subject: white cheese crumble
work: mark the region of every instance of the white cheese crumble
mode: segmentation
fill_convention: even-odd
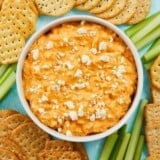
[[[74,109],[74,107],[75,107],[73,102],[71,101],[68,101],[64,102],[64,105],[68,107],[68,109]]]
[[[45,46],[45,48],[49,50],[50,48],[51,50],[54,46],[54,45],[52,41],[48,41]]]
[[[82,70],[78,69],[77,68],[75,75],[74,73],[74,77],[78,78],[82,76],[83,74]]]
[[[58,80],[57,83],[59,86],[60,87],[61,87],[65,85],[65,81],[63,80]]]
[[[33,59],[36,60],[39,58],[39,49],[35,49],[31,51]]]
[[[72,62],[68,61],[63,64],[70,70],[72,70],[74,67],[74,65],[70,63]]]
[[[48,101],[48,97],[46,95],[42,95],[42,96],[39,100],[39,102],[47,102]]]
[[[105,109],[99,109],[97,110],[96,111],[96,119],[101,119],[106,118],[107,113]]]
[[[98,53],[96,48],[91,48],[90,50],[92,54],[96,55]]]
[[[110,57],[107,55],[104,55],[100,56],[100,61],[105,62],[109,62],[110,61]]]
[[[67,136],[72,136],[72,132],[69,130],[67,130],[66,133]]]
[[[41,114],[45,113],[45,109],[40,107],[39,109],[38,107],[38,112]]]
[[[91,122],[95,121],[96,117],[95,113],[94,115],[93,113],[89,118]]]
[[[83,56],[82,54],[81,61],[82,63],[88,66],[88,64],[89,66],[92,62],[89,56],[84,54]]]
[[[83,117],[84,115],[84,111],[83,110],[84,106],[81,104],[79,107],[78,112],[77,113],[79,117]]]
[[[116,72],[117,79],[118,78],[122,78],[123,75],[126,71],[126,69],[124,65],[120,65],[119,67],[118,65],[118,68]]]
[[[83,82],[85,83],[77,83],[71,86],[71,88],[72,90],[77,88],[78,89],[83,89],[89,86],[89,83],[87,82]]]
[[[100,51],[108,49],[107,48],[107,42],[103,42],[103,41],[99,43],[99,49]]]
[[[78,34],[82,35],[87,33],[87,29],[83,27],[82,27],[78,29],[77,32]]]
[[[74,121],[78,119],[78,116],[76,111],[70,111],[69,113],[69,117],[70,117],[72,121]]]

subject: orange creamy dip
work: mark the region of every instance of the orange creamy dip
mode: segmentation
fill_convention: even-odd
[[[76,22],[72,23],[67,23],[55,27],[45,34],[38,38],[31,47],[24,64],[23,73],[23,85],[26,98],[33,112],[41,122],[63,134],[81,136],[102,132],[108,129],[117,123],[125,114],[129,108],[135,92],[137,83],[137,73],[135,63],[133,58],[131,52],[122,40],[112,31],[103,26],[97,24],[86,22]]]

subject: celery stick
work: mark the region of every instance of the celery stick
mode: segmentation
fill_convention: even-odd
[[[153,60],[149,62],[144,64],[145,69],[148,70],[149,70],[152,65],[154,61],[155,60]]]
[[[137,49],[138,50],[142,49],[142,48],[157,38],[160,37],[160,26],[159,26],[153,30],[141,39],[135,43],[135,45]]]
[[[156,12],[156,13],[148,17],[144,20],[141,22],[137,24],[132,26],[125,30],[125,33],[130,37],[143,28],[147,25],[154,19],[156,15],[160,13],[160,12]]]
[[[143,148],[144,142],[144,135],[140,135],[137,146],[135,153],[134,158],[133,160],[140,160]]]
[[[125,156],[126,149],[128,145],[129,140],[131,135],[130,133],[126,133],[123,138],[122,141],[120,148],[117,155],[116,160],[123,160],[124,154]]]
[[[116,132],[112,134],[108,137],[107,138],[103,149],[101,153],[100,158],[99,160],[109,160],[112,150],[113,149],[115,144],[118,137],[118,133]]]
[[[157,46],[152,49],[151,49],[143,55],[142,59],[144,63],[145,62],[146,63],[156,58],[160,53],[160,45]]]
[[[11,72],[16,70],[16,64],[13,64],[9,66],[6,71],[3,75],[3,76],[0,77],[0,85],[2,85],[2,84],[7,78],[10,74]]]
[[[119,135],[117,140],[115,144],[115,146],[112,151],[112,153],[110,157],[110,160],[116,160],[117,155],[119,151],[122,141],[126,132],[127,125],[124,125],[118,132]]]
[[[144,26],[141,30],[137,31],[134,35],[130,37],[134,44],[135,43],[137,42],[141,39],[147,34],[153,30],[160,25],[160,13],[156,15],[148,25]]]
[[[7,78],[2,84],[1,86],[0,84],[0,100],[4,99],[3,98],[8,92],[11,88],[15,82],[16,78],[16,76],[15,72],[11,72]]]
[[[1,65],[0,68],[0,79],[1,77],[7,68],[9,66],[7,64],[5,65]]]
[[[140,103],[139,108],[136,119],[135,120],[131,135],[130,139],[126,153],[124,160],[131,160],[133,159],[136,148],[137,142],[138,142],[138,138],[139,138],[142,126],[143,120],[143,111],[145,106],[148,102],[148,100],[146,99],[142,99]]]

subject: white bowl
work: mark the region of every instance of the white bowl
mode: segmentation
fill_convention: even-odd
[[[16,78],[18,94],[21,102],[26,112],[35,123],[36,124],[42,129],[51,135],[57,138],[59,138],[65,140],[76,142],[84,142],[96,140],[103,138],[111,134],[116,131],[126,123],[133,115],[133,113],[136,109],[140,100],[142,91],[143,83],[143,72],[142,65],[140,59],[140,58],[135,47],[127,36],[120,29],[109,22],[105,20],[91,16],[81,15],[74,15],[76,16],[71,16],[57,19],[45,26],[34,34],[31,38],[27,43],[19,59],[17,69]],[[27,53],[33,43],[38,37],[52,28],[60,24],[67,22],[76,21],[81,21],[79,20],[83,20],[91,22],[95,22],[109,28],[119,35],[130,49],[133,55],[137,69],[138,78],[137,89],[132,103],[129,109],[125,115],[117,124],[103,132],[97,134],[85,136],[67,136],[58,132],[53,129],[52,129],[40,122],[36,116],[34,115],[29,106],[24,96],[23,88],[22,83],[22,74],[23,64],[25,59],[27,55]]]

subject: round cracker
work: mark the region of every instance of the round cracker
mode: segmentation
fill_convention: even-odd
[[[126,3],[126,0],[116,0],[116,1],[113,5],[113,6],[109,8],[109,9],[99,14],[94,14],[97,16],[101,18],[107,19],[115,16],[121,12],[124,8]]]
[[[145,18],[149,12],[151,7],[151,0],[145,0],[141,1],[138,1],[138,3],[135,14],[133,15],[131,19],[126,23],[128,24],[135,24],[140,22],[141,21],[145,19]]]
[[[90,10],[96,6],[100,1],[101,0],[87,0],[86,2],[80,5],[76,6],[77,9],[82,10]]]
[[[0,24],[6,24],[16,27],[14,28],[18,28],[20,32],[24,37],[25,38],[26,38],[34,32],[34,29],[32,25],[28,19],[26,19],[24,15],[17,11],[12,11],[14,10],[8,11],[9,10],[5,11],[1,11],[0,14]]]
[[[103,12],[108,9],[113,5],[116,0],[102,0],[96,5],[98,6],[96,6],[88,12],[94,13],[97,14],[95,13],[99,13]]]
[[[28,116],[21,114],[15,114],[10,116],[9,116],[3,120],[0,124],[0,132],[2,137],[6,137],[6,138],[10,136],[11,132],[17,127],[22,124],[26,122],[31,122],[30,118]]]
[[[160,57],[159,55],[157,59],[156,57],[156,59],[152,65],[150,71],[151,77],[151,81],[153,85],[154,86],[158,89],[160,89]]]
[[[0,141],[0,148],[2,148],[9,151],[14,153],[20,160],[25,160],[25,155],[19,145],[12,140],[7,138],[2,138],[1,136]]]
[[[2,110],[4,109],[0,110],[0,122],[4,121],[3,120],[11,115],[19,113],[17,111],[8,109],[4,110]]]
[[[126,23],[133,15],[135,13],[137,5],[138,5],[138,1],[136,0],[132,1],[134,0],[127,0],[126,4],[123,10],[117,15],[109,19],[108,20],[112,23],[118,25]]]
[[[35,125],[34,123],[30,122],[31,123],[26,123],[22,124],[18,127],[12,131],[10,138],[16,142],[25,152],[28,160],[32,160],[36,158],[37,153],[34,153],[40,150],[38,145],[43,138],[43,143],[44,142],[47,140],[51,139],[50,138],[50,136]],[[35,146],[39,148],[33,148],[33,152],[32,149],[33,146],[35,147]],[[42,139],[39,137],[43,137]],[[46,140],[44,141],[44,138]]]
[[[79,5],[86,2],[88,0],[76,0],[75,5]]]
[[[20,33],[18,29],[13,26],[12,26],[5,24],[1,24],[0,27],[0,38],[1,36],[0,43],[0,63],[4,64],[8,64],[17,62],[23,48],[25,44],[25,40],[23,36]]]
[[[13,11],[17,12],[17,11],[24,15],[26,19],[28,19],[31,23],[34,30],[35,30],[36,23],[38,15],[38,14],[35,13],[29,6],[24,3],[12,2],[8,2],[10,3],[6,3],[5,6],[3,3],[1,10],[3,11],[7,10],[8,11]]]
[[[2,148],[0,148],[0,160],[19,160],[19,159],[14,153]]]
[[[52,1],[44,0],[35,0],[35,3],[40,14],[43,14],[53,16],[60,16],[65,14],[71,10],[75,4],[75,0],[57,0],[53,1],[53,0]]]

